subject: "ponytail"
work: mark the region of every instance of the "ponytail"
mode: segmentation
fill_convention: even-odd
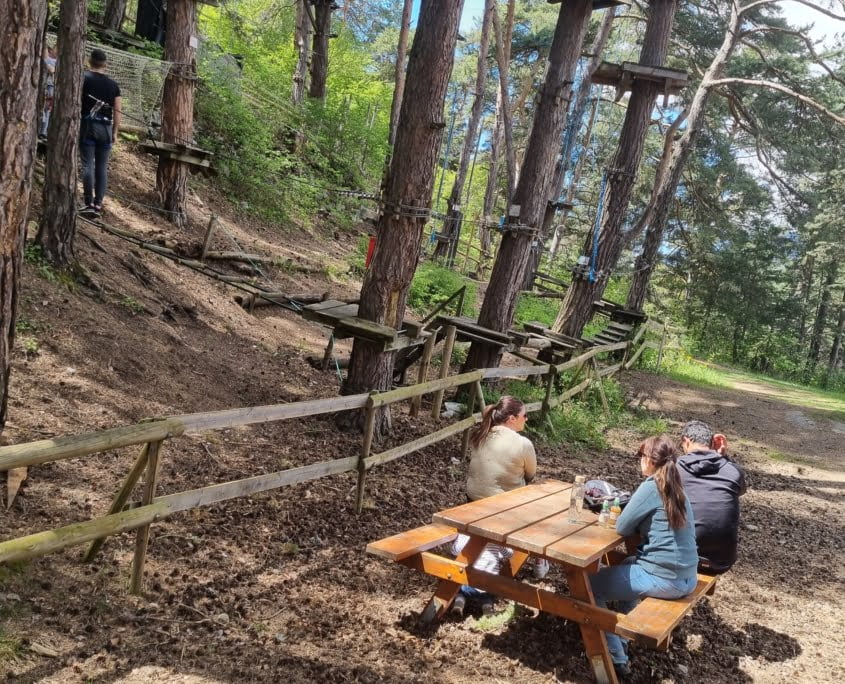
[[[670,528],[675,529],[681,529],[687,524],[686,507],[686,497],[676,463],[678,452],[673,442],[667,436],[659,436],[646,439],[639,448],[639,455],[648,458],[654,468],[653,477],[666,512]]]
[[[484,443],[493,427],[503,424],[512,416],[516,416],[520,415],[524,408],[523,402],[509,395],[503,395],[495,405],[489,405],[482,411],[482,419],[479,425],[475,428],[470,437],[470,443],[473,449],[477,449]]]

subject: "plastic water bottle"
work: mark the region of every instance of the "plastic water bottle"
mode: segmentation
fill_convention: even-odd
[[[569,512],[568,522],[573,523],[577,523],[581,522],[580,515],[583,505],[585,486],[585,476],[579,475],[575,477],[575,481],[571,489],[571,494]]]
[[[601,527],[607,527],[607,525],[610,513],[610,504],[608,500],[603,500],[601,511],[598,518],[598,525]]]

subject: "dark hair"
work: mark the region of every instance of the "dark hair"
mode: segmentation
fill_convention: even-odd
[[[710,445],[714,434],[713,428],[709,425],[699,420],[694,420],[687,423],[683,426],[681,436],[690,439],[692,442],[708,446]]]
[[[90,62],[92,66],[99,67],[104,66],[107,62],[107,55],[103,50],[99,49],[93,49],[90,56]]]
[[[641,457],[645,456],[655,469],[653,476],[662,500],[671,529],[681,529],[687,524],[686,511],[686,498],[676,463],[678,454],[676,446],[668,436],[662,435],[646,439],[640,446],[637,455]]]
[[[473,448],[478,448],[486,439],[492,427],[503,424],[512,416],[518,416],[524,409],[524,403],[517,398],[507,395],[501,397],[495,405],[490,405],[485,408],[482,415],[482,421],[475,429],[470,437],[470,442]]]

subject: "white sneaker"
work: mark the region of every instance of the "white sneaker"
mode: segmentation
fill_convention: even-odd
[[[538,580],[544,579],[547,575],[550,569],[550,564],[548,560],[541,558],[537,558],[535,562],[533,570],[533,577]]]
[[[459,616],[463,616],[466,600],[465,596],[459,592],[453,601],[453,602],[450,608],[451,613]]]

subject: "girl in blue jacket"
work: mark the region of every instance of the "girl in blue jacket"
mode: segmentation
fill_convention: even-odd
[[[639,535],[642,540],[636,554],[619,565],[603,568],[591,580],[596,603],[607,608],[607,601],[616,601],[618,610],[627,614],[644,597],[675,599],[691,593],[696,586],[698,559],[692,508],[684,492],[676,464],[678,453],[672,440],[665,436],[651,437],[642,443],[637,453],[645,480],[636,490],[615,524],[617,532],[624,536]],[[606,633],[608,645],[618,676],[624,677],[630,673],[626,640],[614,634]]]

